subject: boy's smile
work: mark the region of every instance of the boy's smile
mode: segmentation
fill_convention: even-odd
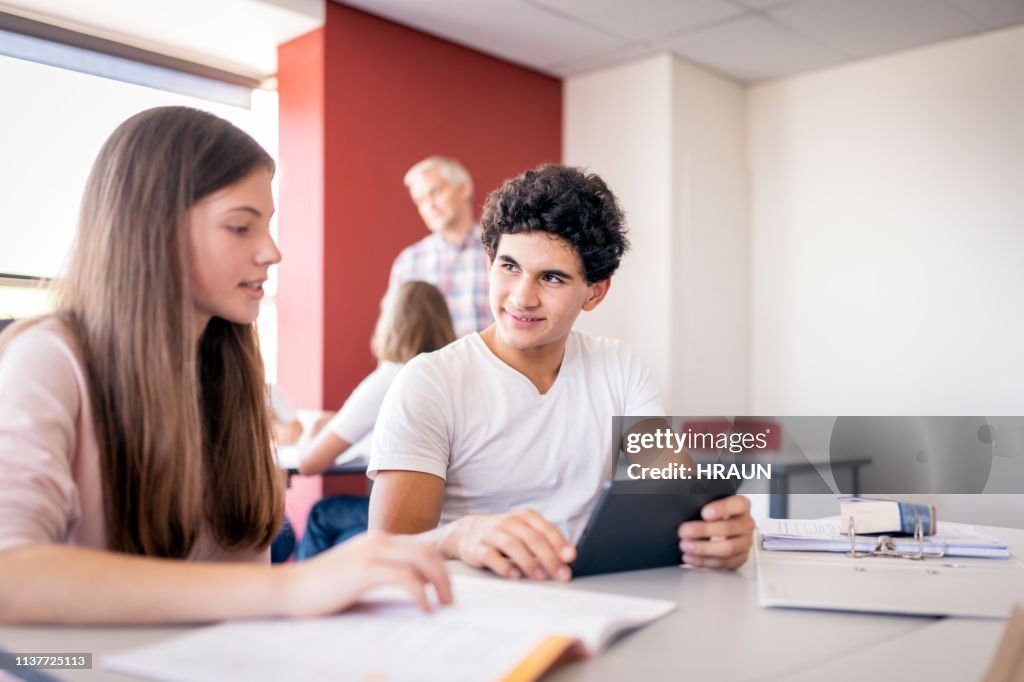
[[[607,291],[608,281],[591,284],[586,283],[580,258],[566,241],[543,231],[501,235],[489,273],[491,307],[496,324],[483,336],[498,358],[528,374],[519,364],[528,357],[542,361],[552,355],[559,362],[569,333],[579,313],[596,307]]]

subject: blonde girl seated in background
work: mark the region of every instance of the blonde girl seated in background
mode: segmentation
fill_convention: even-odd
[[[323,473],[344,453],[354,446],[368,448],[370,436],[386,391],[402,366],[418,354],[438,350],[454,340],[453,324],[443,295],[434,285],[420,281],[409,281],[400,285],[383,299],[370,346],[379,366],[352,391],[339,411],[332,416],[305,449],[301,457],[300,473],[307,475]],[[369,451],[357,453],[368,457]]]
[[[443,603],[451,600],[448,580],[439,556],[424,545],[384,535],[360,539],[303,564],[269,567],[267,550],[282,520],[283,488],[271,454],[271,426],[254,323],[268,270],[281,257],[270,235],[272,159],[246,133],[210,114],[180,106],[143,111],[120,125],[103,146],[90,172],[81,205],[76,242],[54,315],[13,325],[0,339],[0,541],[0,621],[70,623],[197,621],[275,615],[301,616],[332,613],[352,605],[367,590],[382,583],[403,586],[424,609],[429,609],[428,584]]]
[[[308,475],[321,473],[329,468],[339,456],[354,448],[364,450],[355,454],[368,458],[370,437],[386,392],[401,368],[416,355],[440,349],[455,339],[452,321],[444,297],[434,285],[419,281],[408,281],[393,290],[381,302],[381,311],[371,341],[371,350],[378,361],[378,367],[357,386],[341,408],[316,435],[302,455],[300,473]],[[319,501],[311,510],[305,532],[297,550],[297,558],[302,561],[367,530],[368,500],[362,497],[337,496]]]

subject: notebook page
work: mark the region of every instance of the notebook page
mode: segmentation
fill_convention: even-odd
[[[111,669],[168,681],[318,679],[339,679],[419,680],[436,679],[442,672],[445,680],[486,680],[502,678],[549,635],[566,634],[580,639],[591,652],[601,649],[612,621],[637,624],[658,618],[676,607],[673,602],[619,596],[466,576],[452,576],[456,604],[424,615],[397,589],[377,589],[359,607],[340,615],[321,619],[239,621],[206,628],[172,640],[106,657],[103,664]]]
[[[550,634],[569,635],[579,640],[589,655],[603,651],[609,637],[619,630],[632,626],[646,624],[662,617],[676,608],[675,602],[563,588],[552,583],[540,584],[458,576],[456,598],[470,620],[475,621],[500,608],[503,620],[518,629],[537,630]]]
[[[170,682],[230,681],[273,682],[289,679],[308,680],[356,679],[389,680],[436,680],[441,672],[449,680],[497,680],[540,643],[537,634],[509,631],[492,623],[469,625],[410,612],[410,607],[402,607],[402,613],[358,613],[320,619],[235,622],[203,629],[176,639],[104,658],[104,668]]]

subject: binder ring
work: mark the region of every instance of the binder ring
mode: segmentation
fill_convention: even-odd
[[[850,549],[847,555],[853,558],[863,558],[877,556],[900,558],[912,560],[921,560],[926,557],[942,558],[945,553],[945,546],[940,547],[938,553],[925,553],[924,548],[924,539],[923,524],[919,513],[915,512],[915,525],[914,538],[917,544],[917,550],[913,552],[903,552],[896,550],[895,541],[890,535],[882,535],[878,537],[874,548],[869,551],[859,551],[856,544],[858,537],[855,531],[855,523],[853,515],[848,518],[849,525],[848,532],[850,539]]]

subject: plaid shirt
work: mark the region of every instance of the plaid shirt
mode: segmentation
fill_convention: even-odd
[[[488,286],[487,257],[481,241],[482,231],[478,223],[469,232],[461,244],[454,246],[445,241],[439,234],[433,233],[404,249],[394,261],[389,278],[389,290],[406,281],[416,280],[428,282],[437,286],[446,299],[451,314],[456,335],[460,337],[485,329],[492,321],[488,298]]]

